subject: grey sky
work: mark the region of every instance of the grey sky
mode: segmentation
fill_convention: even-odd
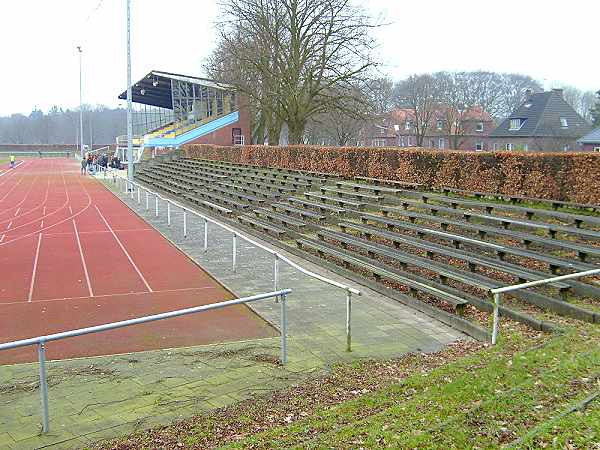
[[[374,16],[380,14],[389,25],[376,32],[380,45],[379,53],[384,64],[383,73],[395,79],[400,79],[411,73],[444,70],[488,70],[526,73],[544,82],[547,88],[561,84],[570,84],[585,90],[600,90],[600,61],[594,56],[597,50],[597,22],[600,12],[600,2],[596,0],[486,0],[371,0],[363,3]],[[45,111],[55,104],[64,107],[78,106],[79,101],[79,77],[76,45],[82,45],[84,52],[84,103],[117,105],[117,94],[125,89],[125,0],[0,0],[0,35],[3,65],[0,75],[0,116],[16,112],[29,113],[35,106]],[[201,64],[214,45],[213,25],[218,11],[214,0],[132,0],[132,52],[134,81],[153,69],[201,76]]]

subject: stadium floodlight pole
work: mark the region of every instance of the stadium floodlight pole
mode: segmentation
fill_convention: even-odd
[[[83,114],[82,91],[82,47],[77,45],[77,49],[79,54],[79,76],[80,110],[80,122],[79,133],[80,155],[83,160],[84,156],[83,131]]]
[[[128,162],[127,166],[128,170],[127,177],[130,182],[133,182],[133,147],[132,142],[133,138],[132,119],[132,92],[131,69],[130,19],[130,0],[126,0],[127,46],[127,156]]]

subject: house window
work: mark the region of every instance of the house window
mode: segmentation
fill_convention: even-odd
[[[498,151],[499,147],[497,143],[494,143],[493,145],[493,149],[494,151]]]
[[[514,145],[511,143],[507,143],[505,147],[506,150],[511,151],[514,149]]]
[[[435,148],[435,141],[434,139],[430,139],[429,143],[429,147],[431,148]]]
[[[594,151],[599,152],[600,152],[600,146],[596,147],[594,147]]]
[[[509,131],[510,130],[519,130],[524,122],[522,123],[521,119],[510,119]]]
[[[409,136],[407,136],[407,145],[405,146],[410,147],[411,145],[411,137]]]
[[[484,148],[484,143],[482,142],[477,142],[475,147],[476,151],[482,151]]]
[[[386,145],[386,139],[384,138],[377,138],[373,140],[373,147],[385,147]]]
[[[412,126],[412,122],[408,120],[405,123],[405,130],[410,130]]]
[[[523,150],[526,151],[528,151],[528,144],[524,144],[523,146]]]
[[[478,122],[476,125],[476,132],[483,132],[484,128],[484,126],[483,122]]]
[[[440,149],[444,149],[444,142],[445,144],[444,138],[439,138],[438,142],[438,146]]]
[[[565,144],[563,147],[563,151],[568,151],[570,150],[570,146],[569,144]]]
[[[437,130],[442,130],[443,128],[443,121],[441,120],[437,120]]]
[[[401,136],[400,142],[402,147],[405,147],[405,136]]]
[[[564,128],[568,128],[568,122],[566,118],[562,117],[560,119],[561,127]]]

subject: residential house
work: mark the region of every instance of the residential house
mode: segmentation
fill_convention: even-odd
[[[438,149],[483,150],[490,150],[488,136],[496,125],[490,115],[480,107],[473,107],[466,111],[456,112],[444,106],[440,106],[429,123],[421,147]],[[414,113],[413,109],[404,109],[400,108],[392,111],[383,117],[366,131],[366,136],[363,140],[365,146],[383,147],[387,146],[416,147],[418,140]]]
[[[595,129],[586,135],[581,138],[577,141],[581,149],[585,151],[593,151],[600,152],[600,127]]]
[[[526,98],[520,106],[494,130],[489,134],[493,150],[549,151],[569,151],[578,149],[577,139],[591,131],[591,126],[564,100],[562,89],[552,89],[554,90],[538,93],[527,92]]]

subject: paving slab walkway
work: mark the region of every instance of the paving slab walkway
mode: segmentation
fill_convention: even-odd
[[[45,436],[40,433],[40,409],[36,363],[0,367],[0,448],[14,449],[51,448],[84,448],[88,443],[189,416],[296,383],[311,375],[321,373],[336,362],[362,358],[392,358],[411,351],[433,352],[455,340],[469,338],[439,322],[369,289],[355,284],[308,261],[279,250],[283,254],[307,269],[324,276],[359,288],[363,296],[353,298],[353,352],[346,352],[345,321],[345,293],[339,289],[307,276],[284,263],[279,264],[280,288],[294,289],[288,300],[289,345],[289,363],[283,367],[278,364],[280,345],[279,338],[230,343],[51,362],[48,369],[50,400],[51,432]],[[239,297],[273,290],[273,256],[238,238],[236,272],[232,270],[232,234],[209,223],[209,250],[204,252],[204,222],[187,214],[188,236],[183,236],[183,214],[174,207],[171,211],[171,225],[167,224],[166,205],[159,202],[159,217],[155,217],[155,209],[151,196],[148,210],[143,196],[139,205],[136,197],[117,191],[112,183],[106,182],[107,186],[136,212]],[[257,313],[277,327],[280,320],[280,305],[271,300],[251,305]]]

